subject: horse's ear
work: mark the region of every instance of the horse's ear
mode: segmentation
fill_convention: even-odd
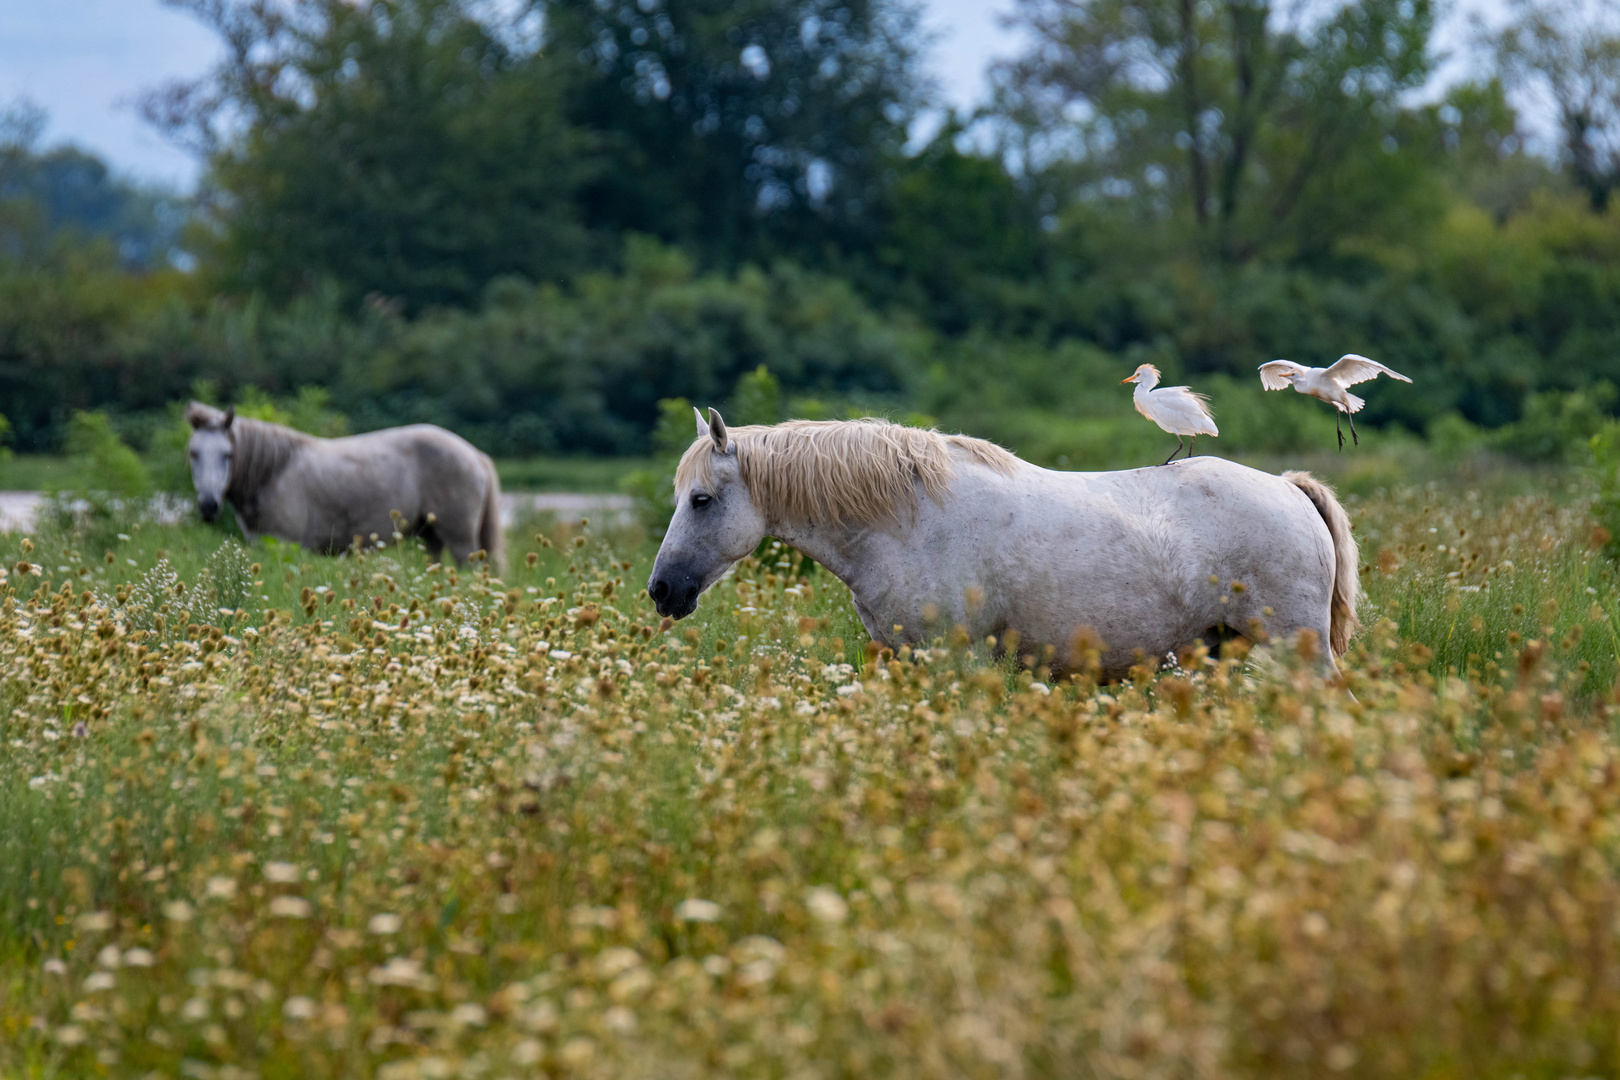
[[[701,438],[709,434],[709,424],[698,407],[693,406],[694,413],[696,421],[696,431],[697,437]]]
[[[222,430],[230,430],[235,417],[234,409],[234,405],[227,407],[221,425]]]
[[[726,426],[719,412],[711,407],[709,411],[708,433],[713,441],[716,452],[723,454],[727,452],[729,443]]]
[[[205,427],[217,416],[217,412],[209,406],[193,400],[188,406],[184,415],[186,422],[195,430]]]

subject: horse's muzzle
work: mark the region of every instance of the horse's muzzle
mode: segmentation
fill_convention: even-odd
[[[654,577],[649,583],[648,592],[660,616],[682,619],[695,610],[700,589],[696,578],[683,574],[671,574]]]
[[[198,499],[198,510],[200,515],[205,522],[212,522],[218,514],[220,507],[220,503],[218,499],[211,496],[203,496]]]

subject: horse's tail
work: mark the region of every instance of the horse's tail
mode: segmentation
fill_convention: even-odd
[[[504,545],[504,532],[501,525],[500,514],[501,487],[493,461],[487,455],[479,454],[487,479],[479,530],[479,545],[485,552],[491,566],[499,573],[503,573],[505,568]]]
[[[1329,530],[1335,550],[1335,569],[1331,603],[1330,644],[1336,658],[1346,651],[1351,637],[1359,626],[1356,609],[1360,594],[1358,546],[1352,534],[1349,518],[1329,487],[1305,471],[1284,472],[1282,478],[1298,487],[1314,505]]]

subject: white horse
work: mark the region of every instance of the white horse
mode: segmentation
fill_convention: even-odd
[[[503,536],[499,521],[500,486],[492,461],[462,438],[434,425],[415,425],[337,439],[317,438],[280,425],[236,417],[233,408],[222,411],[193,401],[185,414],[193,429],[188,454],[201,517],[210,522],[228,499],[250,544],[262,533],[327,554],[339,553],[354,543],[391,538],[393,531],[420,536],[435,559],[447,547],[459,563],[480,549],[499,567],[503,556]]]
[[[695,610],[699,596],[767,535],[779,538],[827,568],[850,588],[859,617],[873,639],[890,647],[922,641],[959,625],[976,641],[1017,631],[1020,655],[1047,658],[1058,673],[1081,666],[1087,649],[1098,649],[1102,676],[1120,678],[1138,659],[1156,659],[1227,630],[1249,635],[1255,619],[1272,636],[1309,629],[1332,649],[1318,651],[1323,671],[1333,673],[1357,624],[1358,564],[1350,522],[1329,488],[1302,472],[1275,476],[1210,457],[1123,472],[1071,473],[1042,470],[987,442],[871,420],[786,423],[729,429],[713,409],[677,468],[676,511],[653,568],[647,589],[661,615],[683,618]]]

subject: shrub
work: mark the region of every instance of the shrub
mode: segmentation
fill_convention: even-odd
[[[114,430],[106,413],[98,411],[74,413],[70,422],[67,446],[69,453],[89,466],[95,479],[95,490],[116,496],[135,497],[149,495],[152,490],[151,478],[138,455],[125,445]]]

